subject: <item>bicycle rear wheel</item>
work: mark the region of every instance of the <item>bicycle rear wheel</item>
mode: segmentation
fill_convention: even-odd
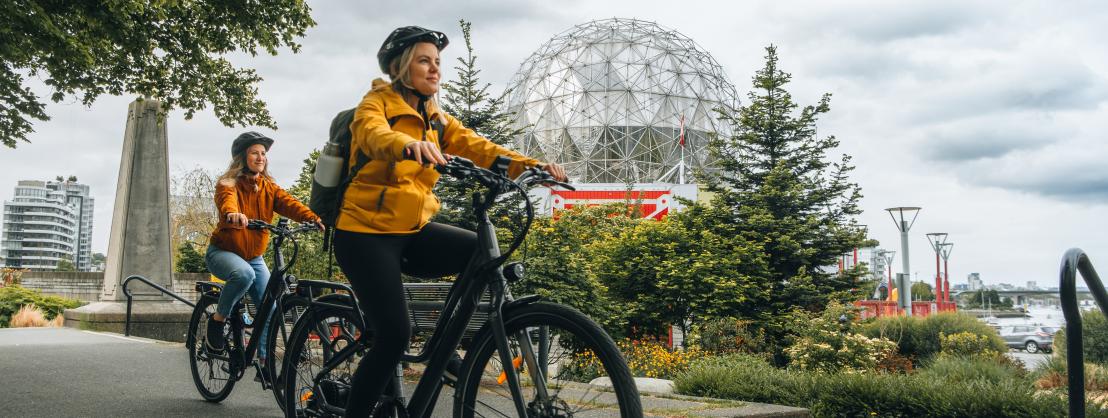
[[[522,403],[528,417],[608,416],[629,418],[642,416],[641,401],[630,371],[614,342],[596,323],[577,310],[561,305],[539,302],[516,308],[504,314],[513,368],[505,367],[494,333],[488,326],[475,339],[466,356],[461,373],[460,395],[455,397],[454,417],[518,416],[506,371],[515,373],[521,385]],[[581,372],[581,363],[590,363],[610,377],[611,389],[604,389],[587,383],[594,377]],[[527,352],[535,362],[534,366],[529,364]]]
[[[361,359],[366,353],[366,347],[355,344],[363,332],[353,308],[322,307],[317,305],[310,308],[302,315],[295,325],[287,343],[288,348],[283,359],[284,406],[287,416],[316,416],[341,415],[346,405],[346,400],[354,373]],[[343,351],[350,354],[341,357],[330,371],[316,378],[324,368],[325,364],[339,356]]]
[[[207,322],[209,317],[216,312],[217,299],[207,294],[201,296],[197,303],[190,320],[186,342],[186,347],[189,353],[191,373],[196,387],[204,399],[210,402],[220,402],[230,394],[236,382],[228,354],[230,346],[220,353],[212,353],[206,348],[207,334]]]

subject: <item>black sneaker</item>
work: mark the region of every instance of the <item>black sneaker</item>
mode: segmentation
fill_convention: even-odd
[[[454,352],[451,359],[449,359],[446,365],[444,373],[444,378],[447,385],[453,386],[458,381],[458,374],[462,365],[462,359],[457,352]]]
[[[225,321],[217,321],[210,317],[208,318],[207,325],[207,333],[206,342],[207,346],[210,351],[219,352],[224,350],[226,337],[224,335]]]
[[[267,372],[265,367],[256,367],[256,374],[254,378],[254,382],[262,383],[263,389],[269,388],[267,376]]]

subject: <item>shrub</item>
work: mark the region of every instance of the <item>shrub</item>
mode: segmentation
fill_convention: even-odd
[[[969,332],[961,332],[948,335],[940,332],[940,336],[941,354],[948,356],[976,356],[995,357],[1001,353],[994,349],[988,336],[976,334]]]
[[[835,374],[777,369],[757,362],[747,356],[696,362],[675,380],[675,390],[684,395],[707,396],[745,401],[789,405],[808,408],[813,417],[869,416],[896,417],[939,416],[982,417],[1064,417],[1066,413],[1066,398],[1053,394],[1035,394],[1036,390],[1029,380],[1014,378],[997,379],[995,383],[985,380],[963,381],[948,381],[920,374],[840,373]],[[1087,408],[1087,417],[1108,417],[1108,410],[1091,403]]]
[[[876,369],[882,359],[895,351],[896,347],[895,343],[883,338],[869,338],[863,335],[851,333],[841,333],[822,331],[820,336],[804,336],[795,344],[785,350],[790,362],[789,367],[798,368],[804,370],[834,372],[842,371],[847,372],[858,372]]]
[[[24,269],[16,269],[4,267],[0,269],[0,288],[20,284],[21,275],[28,270]]]
[[[860,327],[862,333],[870,337],[885,337],[897,343],[899,354],[911,358],[918,364],[941,352],[942,346],[941,335],[951,335],[965,332],[984,337],[987,341],[986,347],[997,352],[1007,352],[1007,347],[996,331],[984,323],[969,315],[958,313],[941,313],[924,318],[900,316],[879,318]]]
[[[884,338],[870,338],[852,331],[857,310],[854,306],[832,303],[822,312],[818,314],[797,313],[791,321],[795,333],[799,336],[784,351],[790,367],[804,370],[832,372],[843,371],[856,372],[876,369],[883,359],[895,351],[896,344]]]
[[[81,303],[76,300],[52,296],[47,296],[35,291],[18,286],[7,286],[0,289],[0,327],[7,327],[13,315],[26,305],[34,305],[42,311],[46,320],[51,320],[62,313],[65,309],[78,307]]]
[[[1081,316],[1082,342],[1084,361],[1100,364],[1108,365],[1108,322],[1105,318],[1103,313],[1098,310],[1083,311]],[[1054,351],[1064,358],[1067,354],[1066,349],[1065,328],[1063,327],[1054,335]]]
[[[747,353],[765,353],[768,349],[765,340],[764,330],[759,329],[754,332],[751,321],[729,317],[725,318],[714,318],[703,321],[695,327],[692,345],[712,354]]]
[[[997,384],[1010,380],[1020,382],[1025,382],[1026,372],[1021,365],[1006,361],[1007,357],[999,354],[994,356],[977,355],[973,356],[937,356],[924,368],[915,373],[918,378],[929,379],[951,383],[971,383],[976,381]]]
[[[670,350],[660,343],[652,341],[620,340],[617,344],[634,376],[668,379],[672,379],[678,374],[688,368],[691,361],[704,355],[699,349],[683,350]],[[566,379],[583,382],[587,382],[597,377],[606,375],[597,357],[590,350],[575,355],[564,371],[563,375]]]
[[[1050,357],[1047,362],[1043,363],[1035,372],[1035,386],[1042,389],[1064,389],[1068,387],[1068,377],[1066,361],[1064,357],[1056,355]],[[1086,362],[1084,365],[1085,383],[1085,389],[1090,392],[1095,391],[1108,391],[1108,368],[1095,363],[1090,363]]]

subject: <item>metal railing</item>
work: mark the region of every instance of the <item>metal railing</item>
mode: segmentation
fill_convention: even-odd
[[[1085,384],[1082,336],[1082,322],[1076,294],[1076,275],[1079,271],[1101,311],[1108,317],[1108,295],[1090,260],[1083,250],[1076,248],[1067,250],[1062,260],[1060,276],[1060,301],[1066,323],[1065,327],[1068,385],[1069,416],[1079,418],[1085,416]]]
[[[195,304],[181,297],[174,292],[154,283],[142,276],[138,275],[133,275],[126,278],[122,284],[122,289],[127,298],[126,316],[125,323],[125,336],[130,336],[130,330],[133,296],[128,286],[132,280],[137,280],[143,282],[164,294],[172,297],[194,308]]]

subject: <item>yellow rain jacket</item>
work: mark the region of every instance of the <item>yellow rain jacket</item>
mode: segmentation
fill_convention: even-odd
[[[504,155],[512,159],[508,174],[513,177],[539,162],[496,144],[465,127],[455,118],[428,104],[428,111],[431,121],[444,116],[443,139],[427,120],[426,122],[385,80],[375,79],[371,90],[366,94],[356,110],[350,127],[352,134],[351,158],[347,171],[356,165],[358,152],[368,156],[370,160],[356,173],[346,192],[336,228],[353,232],[383,234],[410,234],[419,231],[440,208],[440,201],[431,191],[440,176],[433,166],[424,166],[410,160],[403,160],[405,146],[413,142],[424,140],[436,143],[443,153],[460,156],[471,160],[478,166],[489,167],[497,156]]]

